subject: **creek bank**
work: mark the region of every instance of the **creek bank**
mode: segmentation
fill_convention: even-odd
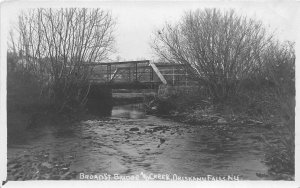
[[[293,180],[294,178],[293,171],[288,169],[289,164],[284,165],[275,161],[282,160],[279,158],[275,158],[274,154],[278,151],[270,151],[270,144],[278,144],[278,148],[281,143],[282,135],[287,133],[283,132],[279,132],[275,131],[283,128],[278,124],[279,120],[272,114],[268,119],[260,120],[258,116],[251,116],[243,112],[234,114],[232,109],[230,113],[223,109],[213,105],[209,105],[209,102],[205,101],[201,104],[195,104],[188,107],[181,108],[176,106],[176,102],[171,102],[169,98],[161,99],[154,99],[145,104],[147,113],[178,122],[185,123],[194,126],[204,127],[216,132],[224,138],[224,140],[237,140],[237,136],[242,131],[253,131],[259,133],[255,137],[260,143],[266,147],[264,153],[265,158],[263,161],[269,168],[268,173],[257,173],[257,177],[266,177],[278,180]]]
[[[146,109],[147,114],[149,114],[173,120],[179,122],[186,123],[191,125],[204,126],[212,127],[216,129],[219,127],[229,129],[236,127],[258,127],[267,129],[271,129],[275,125],[270,122],[266,123],[255,119],[255,117],[250,117],[244,114],[232,114],[234,113],[229,114],[223,111],[217,111],[213,105],[209,106],[205,105],[206,106],[197,105],[181,108],[176,106],[170,102],[165,100],[158,99],[160,101],[156,101],[157,99],[155,99],[143,105],[147,108]]]

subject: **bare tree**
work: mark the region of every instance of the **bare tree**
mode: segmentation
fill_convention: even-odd
[[[283,43],[277,41],[271,43],[267,49],[263,53],[262,58],[264,62],[264,66],[260,73],[265,79],[270,81],[283,91],[280,91],[286,95],[289,93],[295,95],[295,51],[294,47],[295,43],[293,42],[287,41]]]
[[[221,100],[238,91],[239,81],[247,77],[260,68],[262,62],[260,53],[268,46],[272,38],[271,35],[268,35],[261,22],[256,21],[242,16],[238,16],[233,10],[225,12],[214,9],[207,9],[191,12],[187,12],[177,24],[173,25],[167,23],[163,29],[155,33],[155,38],[152,44],[152,47],[158,56],[167,61],[189,65],[191,71],[195,72],[198,79],[208,87],[215,99]]]
[[[92,70],[83,64],[94,62],[98,62],[107,59],[109,54],[114,51],[114,40],[113,33],[115,22],[110,12],[99,9],[74,8],[68,9],[48,9],[32,9],[22,13],[19,17],[18,31],[19,37],[19,52],[26,63],[26,68],[39,77],[42,83],[48,90],[51,94],[51,100],[60,105],[61,110],[76,99],[76,102],[83,102],[87,91],[83,91],[80,85],[85,85],[89,74]]]

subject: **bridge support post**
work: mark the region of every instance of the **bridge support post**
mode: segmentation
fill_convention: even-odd
[[[138,65],[139,64],[135,63],[135,80],[137,83],[138,79]]]
[[[109,82],[111,78],[111,65],[107,65],[107,82]]]
[[[187,70],[185,67],[185,86],[187,86],[188,77]]]
[[[154,72],[152,67],[150,67],[150,82],[153,82],[153,75],[154,77],[153,72]]]
[[[173,65],[172,70],[172,85],[175,85],[175,69]]]
[[[131,68],[129,66],[128,71],[128,78],[129,80],[127,81],[131,82]]]

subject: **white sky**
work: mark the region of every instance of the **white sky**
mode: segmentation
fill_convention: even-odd
[[[114,59],[118,56],[120,56],[122,60],[151,59],[156,59],[150,48],[151,34],[157,29],[161,28],[166,21],[176,22],[183,15],[185,11],[200,8],[215,7],[225,9],[234,8],[238,13],[262,20],[267,27],[270,27],[270,32],[277,28],[276,33],[281,40],[289,40],[296,41],[296,35],[297,7],[295,4],[283,3],[267,3],[241,2],[237,3],[221,2],[208,3],[202,2],[185,2],[157,1],[149,2],[127,1],[93,2],[81,4],[83,3],[72,4],[60,1],[60,3],[50,3],[46,4],[34,3],[19,3],[14,2],[10,4],[8,14],[12,16],[8,16],[10,20],[14,21],[19,10],[30,7],[51,6],[57,7],[74,5],[75,6],[96,7],[103,8],[111,11],[113,16],[117,18],[117,22],[115,34],[116,38],[116,46],[117,52],[110,58]]]

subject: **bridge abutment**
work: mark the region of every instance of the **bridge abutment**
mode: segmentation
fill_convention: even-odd
[[[96,84],[92,84],[90,88],[89,95],[88,93],[87,100],[88,98],[86,105],[87,108],[90,113],[101,116],[107,116],[111,115],[112,108],[113,106],[112,91],[111,87],[107,86],[101,86]]]

